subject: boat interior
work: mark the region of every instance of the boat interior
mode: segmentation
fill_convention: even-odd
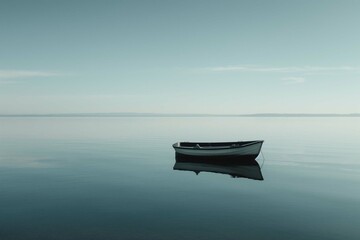
[[[240,141],[236,142],[196,142],[180,142],[177,147],[239,147],[241,146],[255,143],[260,141]]]

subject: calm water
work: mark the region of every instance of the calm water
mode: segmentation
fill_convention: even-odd
[[[0,118],[0,239],[77,239],[267,239],[360,239],[360,118],[214,118],[120,117],[116,118]],[[173,170],[175,162],[171,144],[178,141],[232,141],[246,139],[264,139],[263,151],[265,162],[262,168],[263,181],[240,178],[232,178],[228,175],[202,172],[198,176],[194,172]],[[262,164],[264,159],[259,155],[257,161]]]

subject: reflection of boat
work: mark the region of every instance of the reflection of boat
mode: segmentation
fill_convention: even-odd
[[[206,162],[205,159],[200,159],[193,157],[189,157],[178,155],[176,155],[176,162],[173,168],[175,170],[194,171],[197,175],[201,172],[211,172],[216,173],[227,174],[235,178],[239,177],[252,179],[257,180],[263,180],[263,178],[259,164],[253,159],[242,159],[238,157],[226,158],[213,158]]]
[[[264,141],[262,140],[257,140],[255,141],[250,141],[228,142],[178,142],[172,145],[175,150],[177,152],[175,153],[190,156],[240,156],[244,158],[248,158],[255,159],[259,155],[262,145]]]

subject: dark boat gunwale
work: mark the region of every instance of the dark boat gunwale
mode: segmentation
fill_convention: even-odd
[[[173,144],[174,149],[187,149],[206,150],[219,150],[224,149],[239,148],[265,142],[262,140],[255,140],[253,141],[247,141],[227,142],[178,142]]]

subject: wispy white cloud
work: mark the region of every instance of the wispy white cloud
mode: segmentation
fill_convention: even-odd
[[[319,72],[342,71],[360,71],[360,67],[354,66],[337,66],[329,67],[307,66],[303,66],[281,67],[271,67],[267,66],[247,65],[239,65],[237,66],[225,66],[205,68],[205,70],[216,72],[253,72],[280,73],[310,73]]]
[[[305,82],[305,79],[301,77],[285,77],[287,78],[282,78],[282,79],[285,85],[286,84],[300,84]]]
[[[39,77],[47,77],[58,76],[59,74],[54,72],[40,71],[33,71],[15,70],[0,70],[0,80],[3,82],[8,82],[3,80],[16,79],[26,78]]]
[[[18,82],[13,80],[2,79],[0,77],[0,84],[10,84]]]

